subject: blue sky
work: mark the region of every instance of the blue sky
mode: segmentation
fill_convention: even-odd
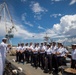
[[[12,43],[15,44],[19,43],[20,42],[42,42],[45,35],[47,33],[48,36],[53,39],[56,38],[60,38],[64,37],[63,41],[65,41],[69,39],[65,38],[69,36],[73,36],[76,34],[74,33],[76,30],[76,0],[5,0],[6,4],[7,3],[9,10],[14,22],[15,26],[17,30],[16,32],[14,29],[14,38],[12,39]],[[4,26],[5,28],[4,22],[2,19],[0,26],[1,31],[0,34],[0,38],[4,38],[2,37],[6,34],[5,31]],[[4,3],[3,2],[3,0],[0,0],[0,4]],[[10,24],[9,20],[7,23],[10,25]],[[58,41],[62,41],[61,39],[58,39]],[[75,38],[74,38],[73,39],[75,42],[76,40]],[[2,14],[1,14],[2,16],[4,15]]]

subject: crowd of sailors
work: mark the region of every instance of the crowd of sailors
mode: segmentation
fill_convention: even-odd
[[[62,65],[67,66],[66,63],[66,57],[67,57],[69,53],[67,48],[64,47],[62,43],[58,42],[59,43],[54,42],[46,44],[48,43],[45,42],[43,43],[39,43],[41,44],[37,43],[32,44],[34,43],[27,44],[29,43],[23,44],[25,43],[18,44],[18,47],[16,49],[16,62],[21,63],[22,61],[23,65],[26,61],[26,64],[30,63],[31,65],[37,69],[39,66],[44,72],[48,73],[46,72],[51,73],[53,70],[57,75],[58,71],[58,67],[60,66],[64,66]],[[76,44],[74,44],[72,45],[71,60],[71,68],[76,68]]]

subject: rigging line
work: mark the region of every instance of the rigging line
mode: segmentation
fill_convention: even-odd
[[[12,25],[12,29],[15,28],[16,32],[17,30],[12,19],[12,15],[11,17],[7,4],[5,3],[6,8],[11,21],[13,26]]]

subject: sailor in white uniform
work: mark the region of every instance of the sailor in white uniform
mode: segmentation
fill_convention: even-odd
[[[47,44],[47,47],[45,51],[46,51],[45,63],[45,67],[44,72],[46,72],[44,73],[49,72],[49,75],[51,73],[52,69],[52,49],[51,51],[50,46],[51,45]],[[48,69],[49,69],[49,70],[48,71]]]
[[[28,50],[29,50],[28,55],[28,62],[32,63],[31,64],[32,66],[33,59],[33,55],[32,51],[34,48],[34,46],[32,42],[31,42],[29,47]]]
[[[73,44],[72,47],[72,53],[71,64],[71,68],[75,68],[76,70],[76,44]]]
[[[56,42],[52,42],[52,47],[51,45],[52,53],[52,60],[53,64],[52,62],[52,67],[56,69],[54,71],[57,75],[58,71],[58,66],[57,57],[56,53],[58,48],[56,44]]]
[[[58,47],[59,48],[57,48],[55,53],[56,57],[55,58],[56,62],[55,69],[55,73],[58,74],[58,67],[61,66],[61,60],[60,62],[62,51],[62,46],[61,48],[62,43],[60,42],[57,43]]]
[[[19,61],[20,52],[21,44],[18,44],[18,47],[16,49],[16,62],[20,62]]]
[[[32,50],[33,54],[33,60],[35,68],[37,69],[38,65],[38,52],[40,48],[38,43],[37,43],[35,48]]]
[[[20,50],[20,54],[19,61],[20,63],[22,59],[23,63],[24,65],[24,52],[25,50],[24,43],[21,43]]]
[[[3,37],[2,42],[0,45],[0,75],[4,75],[3,74],[5,63],[6,53],[7,47],[7,43],[6,45],[7,40],[8,39],[4,38]]]
[[[44,60],[45,62],[45,54],[46,46],[42,45],[44,44],[42,42],[40,47],[39,54],[39,67],[40,65],[41,69],[44,69],[45,64]]]
[[[25,60],[27,64],[28,62],[28,55],[29,49],[28,51],[29,47],[27,42],[24,47],[25,49],[24,53],[25,57]]]

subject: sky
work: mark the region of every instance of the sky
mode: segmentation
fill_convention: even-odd
[[[73,36],[76,36],[75,31],[76,33],[76,0],[0,0],[0,12],[1,10],[0,15],[1,15],[0,24],[0,41],[1,43],[1,39],[5,36],[6,32],[6,28],[5,27],[7,26],[9,30],[10,26],[11,28],[12,23],[10,22],[10,18],[6,9],[6,26],[5,25],[3,13],[4,11],[2,10],[1,12],[2,3],[5,1],[8,7],[9,11],[11,15],[16,29],[13,29],[12,34],[14,34],[14,38],[11,39],[12,43],[15,44],[22,42],[26,43],[27,42],[43,42],[46,35],[46,33],[49,38],[50,38],[49,41],[59,41],[64,42],[66,41],[71,42],[75,42],[76,40],[76,38]],[[72,40],[72,41],[67,39],[70,39],[67,37],[73,37]]]

